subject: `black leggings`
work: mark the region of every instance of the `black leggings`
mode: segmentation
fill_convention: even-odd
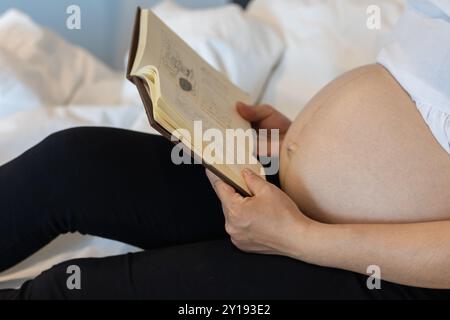
[[[122,241],[142,248],[146,251],[110,257],[78,259],[62,263],[46,271],[17,290],[0,290],[0,298],[21,299],[88,299],[105,298],[194,299],[199,298],[262,299],[323,299],[417,298],[448,297],[450,291],[422,289],[383,282],[380,290],[369,290],[366,285],[367,277],[352,272],[316,266],[285,257],[243,253],[232,245],[224,230],[224,220],[220,205],[200,165],[173,165],[170,158],[172,145],[161,137],[117,129],[99,128],[76,128],[54,134],[16,159],[0,168],[0,271],[11,267],[44,246],[61,234],[73,231]],[[81,272],[81,289],[69,289],[67,267],[77,265]]]

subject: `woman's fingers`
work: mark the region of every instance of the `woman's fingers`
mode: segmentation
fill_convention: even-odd
[[[254,106],[250,106],[242,102],[237,102],[236,107],[239,113],[242,117],[250,122],[255,123],[256,123],[260,122],[269,117],[274,113],[274,109],[271,106],[267,105]]]
[[[207,170],[206,171],[207,176],[209,179],[211,184],[217,195],[223,204],[230,204],[231,202],[239,200],[239,199],[243,197],[241,196],[230,186],[223,181],[213,173],[211,171]]]
[[[281,134],[287,132],[291,122],[286,116],[279,112],[270,105],[264,105],[250,106],[242,102],[237,102],[236,106],[237,110],[242,117],[252,123],[255,124],[258,129],[279,129]]]
[[[251,192],[255,195],[257,195],[263,192],[266,187],[270,186],[270,183],[268,182],[252,171],[250,169],[246,168],[247,169],[244,169],[242,173],[247,186]]]

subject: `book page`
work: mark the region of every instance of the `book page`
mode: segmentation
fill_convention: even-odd
[[[226,136],[225,129],[251,129],[251,124],[239,115],[234,105],[238,101],[249,102],[249,96],[211,66],[171,30],[150,10],[142,10],[141,15],[139,44],[131,73],[137,75],[140,70],[157,69],[152,73],[157,75],[157,81],[158,89],[151,94],[154,107],[154,119],[160,123],[165,123],[166,127],[176,127],[180,125],[180,129],[187,129],[191,134],[192,140],[185,142],[195,153],[205,160],[201,150],[197,150],[198,145],[193,142],[194,121],[201,121],[203,133],[209,129],[220,130]],[[220,171],[244,189],[247,189],[241,175],[242,168],[248,167],[257,173],[261,173],[261,166],[253,155],[247,156],[248,151],[252,152],[253,138],[251,142],[242,147],[242,140],[238,149],[236,140],[233,148],[223,148],[225,154],[216,157],[217,164],[211,163]],[[230,154],[235,160],[240,154],[244,156],[247,162],[243,164],[234,163],[226,164],[225,158]],[[201,144],[204,149],[206,144],[203,140]],[[157,91],[159,97],[154,96]]]
[[[132,73],[145,66],[150,65],[154,66],[159,70],[161,94],[164,98],[165,102],[181,114],[189,119],[198,120],[203,120],[205,128],[209,126],[223,128],[250,128],[248,122],[241,118],[234,107],[236,101],[249,102],[248,95],[229,81],[226,77],[208,64],[191,48],[171,30],[150,10],[142,10],[141,15],[140,38],[144,41],[140,41],[133,68]]]

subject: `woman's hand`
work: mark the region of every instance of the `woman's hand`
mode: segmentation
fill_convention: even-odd
[[[313,264],[352,271],[367,275],[368,267],[377,266],[381,272],[381,279],[406,285],[427,288],[450,289],[450,260],[449,256],[450,240],[450,221],[442,221],[402,224],[344,224],[328,225],[313,221],[302,214],[291,199],[282,191],[255,174],[244,173],[244,179],[255,196],[245,198],[241,196],[232,188],[213,174],[207,171],[208,176],[222,203],[226,221],[226,231],[230,234],[232,242],[241,250],[249,252],[284,255]]]
[[[276,254],[299,257],[299,243],[306,243],[305,238],[306,230],[314,222],[302,214],[294,202],[281,190],[249,170],[243,170],[243,176],[254,197],[241,197],[234,189],[207,170],[207,174],[213,187],[221,201],[226,221],[225,228],[230,237],[233,244],[243,251],[268,254]]]
[[[242,102],[237,102],[236,107],[238,112],[243,118],[252,123],[252,126],[256,129],[268,129],[268,134],[267,138],[271,141],[270,136],[270,129],[279,129],[279,143],[273,144],[268,144],[267,154],[259,154],[265,156],[275,156],[279,155],[280,146],[292,122],[285,116],[269,105],[262,105],[250,106]],[[268,142],[259,137],[258,142],[258,146]]]

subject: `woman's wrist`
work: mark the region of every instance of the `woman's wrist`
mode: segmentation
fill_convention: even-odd
[[[322,228],[322,224],[309,218],[305,216],[300,212],[292,224],[289,225],[289,229],[284,231],[285,238],[284,245],[282,250],[282,254],[299,260],[306,261],[312,246],[314,246],[312,239],[317,238],[317,234],[321,233]]]
[[[298,241],[294,243],[289,252],[289,256],[302,261],[326,267],[341,268],[348,268],[348,262],[354,258],[355,251],[362,239],[359,232],[355,229],[356,225],[342,224],[326,224],[311,220],[307,225],[302,227],[303,231],[301,236]]]
[[[286,255],[299,260],[310,263],[325,266],[332,266],[330,264],[332,260],[330,256],[336,249],[336,237],[338,237],[340,225],[335,225],[327,224],[315,221],[304,216],[301,216],[293,228],[292,235],[289,239],[286,249]]]

